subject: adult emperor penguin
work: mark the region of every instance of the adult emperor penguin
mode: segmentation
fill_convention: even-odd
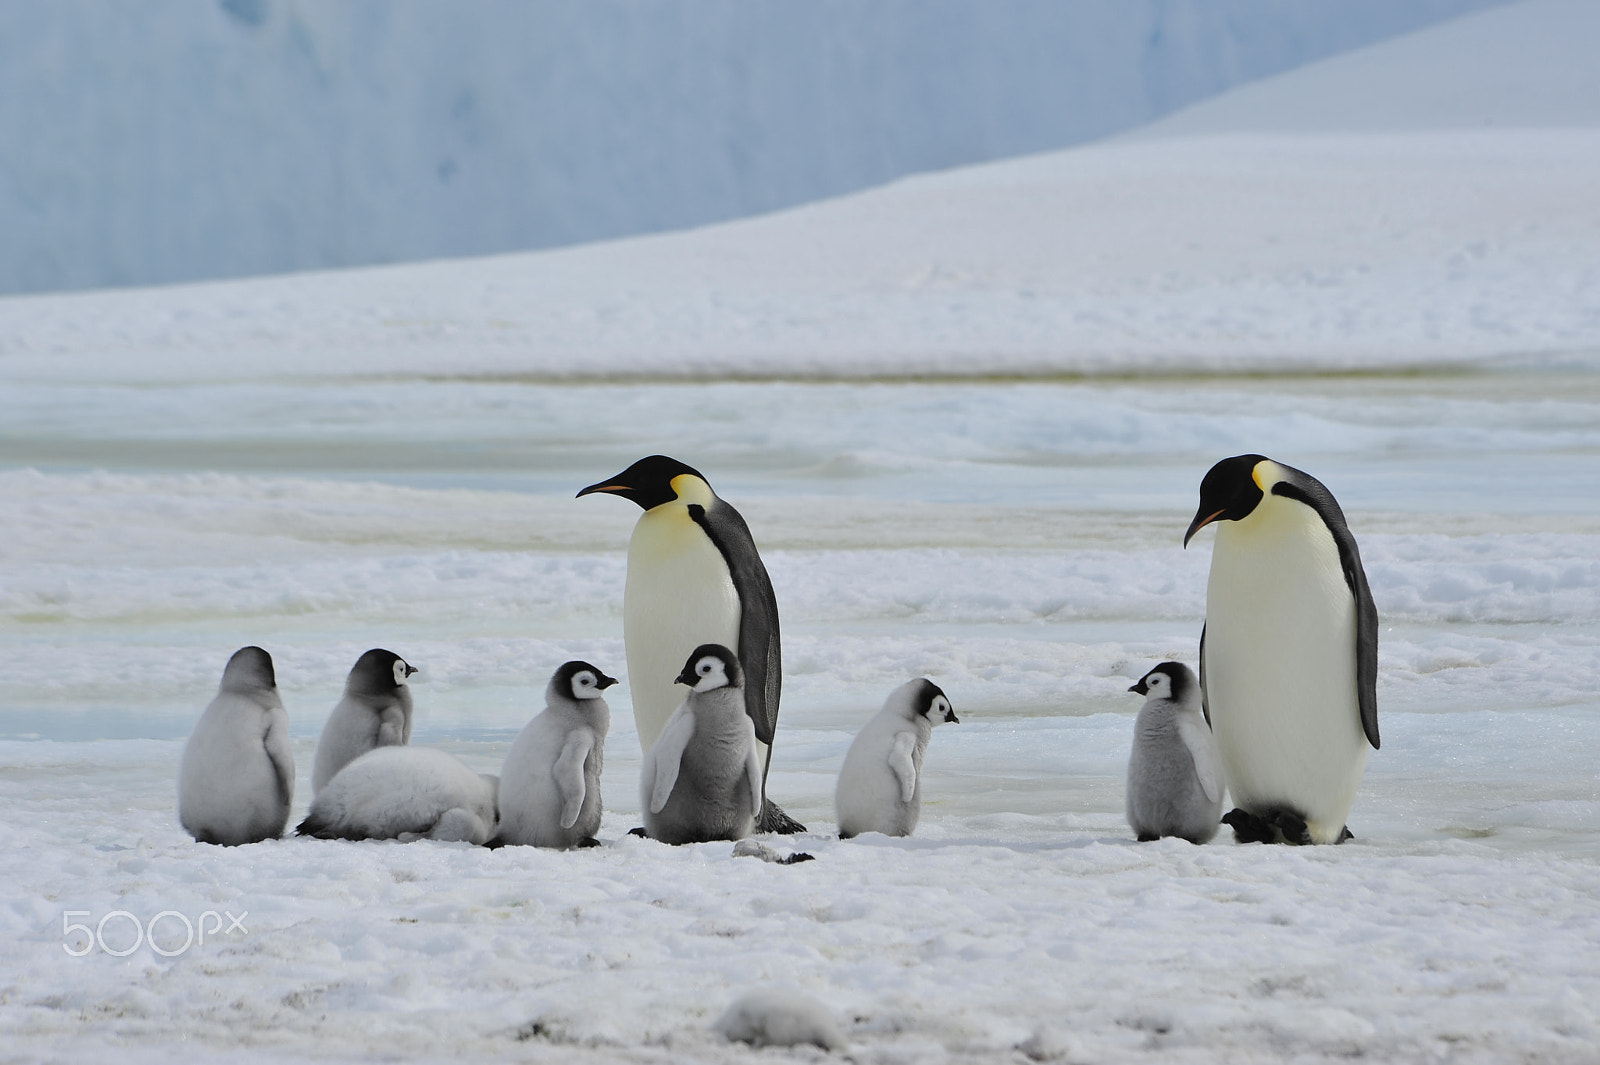
[[[1125,798],[1126,818],[1141,843],[1173,835],[1199,845],[1210,841],[1218,832],[1225,789],[1224,773],[1212,733],[1203,716],[1198,680],[1192,670],[1181,662],[1161,662],[1127,690],[1147,697],[1135,721],[1135,733],[1130,755]]]
[[[438,749],[397,745],[372,749],[345,766],[314,798],[307,816],[297,828],[297,834],[326,839],[396,839],[404,843],[423,838],[484,844],[496,833],[497,776],[476,773],[454,756]]]
[[[319,792],[346,764],[375,747],[408,744],[412,729],[413,703],[407,679],[418,671],[391,651],[375,648],[362,654],[348,675],[343,697],[333,710],[320,735],[314,759],[313,794]]]
[[[1219,520],[1207,591],[1206,621],[1202,631],[1200,683],[1204,710],[1213,730],[1236,808],[1224,818],[1241,842],[1338,843],[1351,836],[1345,822],[1364,771],[1368,745],[1379,748],[1376,696],[1377,615],[1357,546],[1340,507],[1326,487],[1308,474],[1252,453],[1225,459],[1213,466],[1200,483],[1200,506],[1184,537],[1184,545],[1203,527]]]
[[[944,691],[928,679],[920,677],[896,688],[879,711],[858,733],[846,755],[836,785],[835,804],[841,838],[848,839],[865,832],[877,832],[892,836],[910,836],[919,819],[922,801],[921,770],[932,729],[943,722],[960,723]]]
[[[806,830],[765,797],[765,775],[770,766],[781,688],[781,660],[778,612],[772,585],[747,525],[739,512],[715,494],[703,475],[683,462],[655,454],[638,461],[614,477],[582,489],[577,496],[606,492],[631,500],[644,510],[630,540],[624,602],[624,637],[634,712],[642,749],[648,752],[681,701],[674,679],[688,654],[701,644],[716,644],[735,650],[743,671],[745,708],[755,728],[763,768],[761,817],[756,831],[791,834]]]
[[[502,768],[499,798],[501,843],[563,849],[598,845],[594,837],[602,820],[601,780],[610,713],[602,692],[617,681],[587,662],[574,660],[559,666],[546,688],[546,709],[532,719],[514,741]]]
[[[644,757],[641,774],[641,798],[647,836],[668,844],[743,839],[753,831],[760,813],[763,768],[741,691],[742,671],[734,653],[719,645],[707,644],[692,651],[675,682],[690,686],[690,692]]]
[[[199,842],[233,846],[281,837],[288,821],[296,774],[289,742],[287,716],[276,686],[272,657],[260,647],[248,646],[236,651],[227,663],[217,695],[206,708],[184,748],[180,769],[178,803],[180,824]]]

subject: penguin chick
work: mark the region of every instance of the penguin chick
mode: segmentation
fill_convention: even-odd
[[[477,773],[447,752],[425,747],[391,746],[373,749],[345,766],[314,798],[310,812],[297,828],[297,834],[326,839],[396,839],[406,843],[421,838],[484,844],[495,834],[498,777]]]
[[[721,645],[707,644],[695,649],[675,681],[692,689],[645,756],[641,776],[641,799],[647,836],[672,845],[713,840],[738,840],[751,834],[760,812],[763,772],[753,725],[745,710],[742,671],[736,655]]]
[[[602,817],[601,778],[611,711],[601,693],[617,681],[586,661],[569,661],[556,670],[546,689],[546,709],[531,720],[514,741],[502,769],[500,795],[500,843],[565,849],[577,846],[593,846]]]
[[[1172,835],[1203,845],[1218,833],[1225,788],[1222,767],[1209,726],[1202,715],[1198,680],[1192,670],[1182,663],[1170,661],[1159,664],[1128,690],[1147,697],[1137,717],[1129,764],[1125,803],[1127,820],[1141,843]]]
[[[847,753],[837,782],[835,804],[841,838],[847,839],[865,832],[877,832],[893,836],[910,836],[919,819],[921,807],[921,769],[933,727],[946,722],[960,723],[943,691],[924,677],[902,685],[891,693],[881,710],[860,730]]]
[[[344,695],[324,725],[314,756],[313,795],[317,793],[349,762],[374,748],[409,743],[412,727],[413,703],[407,680],[417,670],[391,651],[374,648],[361,655],[348,675]]]
[[[178,806],[180,824],[199,842],[233,846],[280,837],[286,828],[293,796],[295,770],[289,741],[287,715],[276,687],[272,657],[260,647],[248,646],[237,650],[226,665],[217,696],[210,702],[185,745],[179,773]]]

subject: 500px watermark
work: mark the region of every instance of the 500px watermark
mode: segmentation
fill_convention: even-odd
[[[102,952],[117,957],[127,957],[147,942],[152,951],[164,957],[177,957],[196,945],[203,946],[207,936],[249,935],[244,923],[248,910],[236,916],[228,911],[205,910],[194,921],[177,910],[163,910],[144,922],[128,910],[114,910],[102,916],[94,926],[73,921],[77,917],[92,918],[92,911],[63,911],[63,948],[69,956],[83,957],[98,947]],[[119,944],[125,940],[124,925],[131,926],[132,944],[125,946]],[[105,934],[109,923],[116,946],[108,945]],[[162,926],[160,943],[157,938],[158,925]],[[224,916],[228,923],[224,928]]]

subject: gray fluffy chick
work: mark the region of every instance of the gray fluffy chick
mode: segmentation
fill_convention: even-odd
[[[1126,818],[1141,842],[1174,835],[1198,844],[1208,842],[1217,834],[1225,791],[1224,773],[1211,731],[1202,713],[1199,683],[1193,671],[1181,663],[1170,661],[1158,665],[1128,690],[1147,696],[1136,720],[1126,791]]]

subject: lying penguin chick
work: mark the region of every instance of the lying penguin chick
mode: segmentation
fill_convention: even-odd
[[[417,670],[391,651],[374,648],[362,654],[348,675],[344,694],[325,724],[316,747],[312,784],[315,795],[349,762],[375,747],[408,744],[412,728],[413,702],[407,681]]]
[[[880,712],[864,726],[851,745],[839,775],[835,797],[840,836],[847,839],[867,831],[896,836],[910,836],[919,819],[921,807],[921,769],[933,726],[947,722],[959,723],[944,692],[928,679],[920,678],[904,684],[891,693]]]
[[[297,829],[298,834],[327,839],[396,839],[405,842],[423,838],[484,844],[495,834],[498,777],[476,773],[451,754],[431,748],[405,746],[378,747],[349,763],[315,797],[308,815]]]
[[[218,693],[205,710],[185,746],[180,767],[178,801],[180,824],[199,842],[233,846],[281,837],[286,827],[294,790],[295,770],[288,735],[287,716],[275,684],[275,673],[271,656],[260,647],[248,646],[237,651],[226,665]]]
[[[753,725],[745,708],[740,664],[734,654],[722,645],[706,644],[692,652],[676,681],[692,688],[645,756],[641,776],[641,799],[647,836],[668,844],[741,839],[751,834],[761,808],[763,772]]]
[[[1126,817],[1140,842],[1176,835],[1197,844],[1208,842],[1218,833],[1225,788],[1223,771],[1212,733],[1203,716],[1198,682],[1193,671],[1179,662],[1162,662],[1127,690],[1147,696],[1136,720],[1126,791]]]
[[[555,672],[546,689],[546,709],[531,720],[514,741],[501,772],[499,842],[514,845],[531,845],[565,849],[577,846],[594,846],[602,815],[601,786],[605,742],[610,722],[610,710],[601,693],[617,681],[585,661],[568,661]]]

